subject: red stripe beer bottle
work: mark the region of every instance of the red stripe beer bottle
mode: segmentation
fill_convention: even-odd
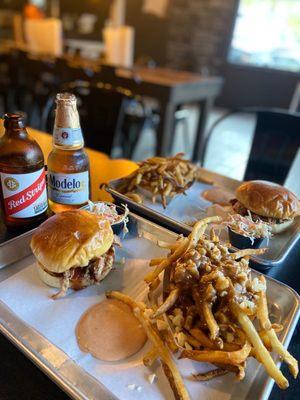
[[[0,140],[0,198],[1,206],[4,222],[9,230],[23,230],[23,228],[30,229],[40,224],[47,216],[47,211],[48,205],[43,153],[37,142],[29,136],[24,124],[24,118],[22,114],[5,114],[4,121],[5,133]]]

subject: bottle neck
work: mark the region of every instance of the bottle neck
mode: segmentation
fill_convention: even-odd
[[[68,150],[79,149],[84,146],[84,142],[82,133],[79,121],[79,117],[76,105],[71,102],[58,102],[57,105],[55,121],[53,135],[53,147],[60,148]]]
[[[12,137],[17,138],[24,139],[28,138],[28,133],[26,129],[24,128],[16,127],[12,127],[10,126],[5,129],[5,135],[8,137]]]
[[[11,113],[5,115],[4,119],[5,135],[17,138],[21,138],[24,139],[28,137],[28,133],[25,127],[24,120],[20,114],[15,114]]]

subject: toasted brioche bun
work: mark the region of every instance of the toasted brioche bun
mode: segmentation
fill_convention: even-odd
[[[248,181],[239,186],[236,191],[236,197],[240,203],[244,205],[248,209],[256,214],[266,217],[269,217],[281,219],[292,219],[300,213],[300,203],[296,196],[290,191],[282,186],[264,181]]]
[[[62,282],[62,278],[50,275],[47,271],[46,272],[38,261],[36,264],[37,270],[39,277],[43,282],[49,286],[57,288],[61,288]]]
[[[51,217],[42,224],[36,231],[31,240],[31,248],[38,262],[50,272],[62,273],[74,267],[86,267],[91,259],[97,258],[106,253],[113,243],[114,236],[109,222],[101,217],[84,210],[74,210],[60,213]]]

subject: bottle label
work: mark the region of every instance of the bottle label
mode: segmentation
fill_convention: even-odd
[[[0,173],[4,206],[6,215],[15,218],[28,218],[33,217],[42,213],[48,208],[45,172],[44,168],[41,169],[32,173],[20,174],[14,174]]]
[[[82,172],[81,173],[67,174],[55,173],[48,169],[48,195],[50,200],[56,203],[71,205],[79,205],[85,203],[89,200],[89,175],[88,171]]]
[[[80,127],[76,128],[61,128],[55,127],[53,133],[54,144],[70,146],[79,145],[83,143],[83,137],[82,132]]]

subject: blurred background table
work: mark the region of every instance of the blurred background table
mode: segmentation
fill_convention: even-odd
[[[61,90],[66,90],[66,84],[73,83],[74,90],[76,90],[76,82],[81,81],[93,85],[106,84],[115,89],[122,88],[124,95],[140,101],[144,108],[148,108],[146,119],[151,120],[151,115],[155,114],[157,118],[154,129],[156,137],[155,154],[165,156],[170,153],[174,138],[178,112],[184,107],[192,104],[198,111],[198,119],[195,129],[192,156],[193,161],[199,161],[203,152],[207,119],[216,98],[221,92],[224,80],[218,76],[205,76],[198,73],[179,71],[168,68],[134,66],[130,68],[120,68],[94,60],[88,60],[78,56],[47,57],[28,53],[26,49],[17,49],[12,46],[8,48],[4,46],[0,58],[0,62],[10,66],[2,85],[9,86],[12,94],[10,98],[4,98],[6,110],[17,108],[25,110],[29,117],[28,124],[43,130],[48,128],[40,122],[49,101],[55,93]],[[94,124],[100,128],[101,124],[105,125],[104,117],[100,113],[102,120],[95,120]],[[101,98],[92,101],[97,102],[99,109],[103,106]],[[116,127],[112,127],[112,133],[117,136]],[[184,139],[189,135],[185,126]],[[96,136],[95,132],[88,132],[84,134]],[[146,105],[147,99],[152,101],[151,106]],[[100,141],[97,150],[102,150]],[[123,114],[124,110],[120,109],[119,115]]]

